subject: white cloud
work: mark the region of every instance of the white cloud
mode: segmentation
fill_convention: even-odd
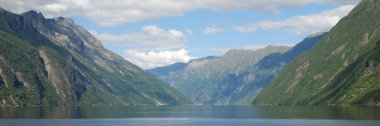
[[[126,59],[144,69],[155,68],[153,67],[164,66],[169,65],[178,62],[188,62],[191,58],[187,49],[183,49],[187,41],[186,36],[183,32],[175,29],[163,29],[155,25],[150,25],[141,27],[141,31],[122,34],[104,34],[89,30],[95,36],[102,41],[105,46],[116,46],[126,50],[121,55]],[[192,32],[188,28],[185,32]]]
[[[174,29],[170,29],[166,30],[159,27],[155,25],[150,25],[148,26],[144,26],[139,32],[135,32],[122,34],[107,34],[99,33],[92,31],[91,33],[97,37],[99,39],[106,45],[121,46],[125,48],[134,49],[157,50],[165,50],[177,48],[181,48],[185,45],[187,41],[186,39],[186,35],[181,31]]]
[[[6,9],[20,13],[32,9],[42,12],[49,17],[64,16],[84,16],[101,25],[108,26],[113,26],[125,23],[137,22],[149,19],[167,16],[179,16],[191,11],[202,9],[208,9],[218,11],[241,10],[249,10],[273,12],[280,11],[285,8],[291,8],[313,3],[322,4],[336,3],[343,4],[353,4],[358,2],[360,0],[144,0],[143,2],[140,0],[66,0],[52,0],[48,1],[44,0],[0,0],[0,5]]]
[[[220,32],[224,31],[224,29],[216,25],[210,25],[212,26],[205,27],[203,31],[204,34],[211,34]]]
[[[234,27],[235,30],[239,32],[248,33],[255,33],[258,29],[259,25],[258,27],[258,23],[257,25],[253,23],[245,26],[238,26]]]
[[[257,32],[257,30],[271,31],[280,29],[293,34],[298,35],[302,35],[314,33],[319,32],[323,32],[328,31],[331,27],[335,26],[340,19],[345,16],[353,9],[355,5],[346,5],[330,10],[326,11],[316,14],[307,15],[292,17],[292,18],[275,21],[261,21],[257,22],[244,26],[236,26],[235,29],[236,30],[240,32],[252,33]]]
[[[68,8],[64,5],[58,4],[49,4],[42,6],[43,9],[49,11],[49,12],[58,13],[66,10]]]
[[[163,66],[169,65],[178,62],[188,62],[189,60],[195,58],[190,56],[189,57],[189,52],[185,49],[178,49],[180,50],[172,51],[153,51],[143,52],[136,50],[126,50],[125,53],[124,57],[131,62],[143,68],[144,69],[148,69]]]

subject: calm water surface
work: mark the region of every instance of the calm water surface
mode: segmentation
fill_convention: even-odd
[[[320,126],[328,125],[347,126],[354,126],[358,125],[365,126],[380,126],[380,108],[376,107],[325,107],[309,106],[305,107],[259,106],[131,106],[129,107],[0,107],[0,126],[89,126],[174,126],[178,125],[183,126],[225,126],[229,125],[233,126],[238,125],[244,126],[253,125],[297,125]]]

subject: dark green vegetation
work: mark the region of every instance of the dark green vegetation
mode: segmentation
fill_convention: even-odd
[[[335,27],[331,29],[329,34],[312,49],[294,60],[284,67],[277,78],[259,94],[253,103],[258,104],[289,105],[380,105],[380,26],[380,1],[376,0],[362,0],[360,4],[352,10],[350,14],[342,19]]]
[[[43,15],[34,11],[26,12],[20,15],[16,14],[0,9],[0,94],[1,104],[8,105],[143,105],[190,104],[189,100],[178,92],[124,59],[103,47],[100,41],[98,40],[81,27],[76,25],[71,19],[61,17],[52,19],[45,19]]]

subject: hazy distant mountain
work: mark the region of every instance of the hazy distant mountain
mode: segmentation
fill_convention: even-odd
[[[164,67],[161,67],[149,70],[152,73],[165,82],[192,98],[197,104],[250,104],[260,90],[272,81],[283,66],[296,57],[311,48],[323,38],[328,33],[317,33],[307,37],[301,42],[289,50],[289,47],[271,46],[256,51],[242,50],[231,50],[221,57],[209,57],[193,60],[186,64],[184,63],[178,63]]]
[[[135,105],[148,104],[153,105],[176,104],[187,104],[191,102],[188,99],[172,88],[164,84],[159,80],[112,52],[104,48],[100,41],[83,28],[75,24],[72,19],[60,17],[52,19],[47,19],[40,13],[33,11],[29,11],[19,15],[0,9],[0,99],[5,99],[7,105]]]
[[[248,50],[233,49],[227,52],[225,55],[217,57],[209,57],[192,60],[188,64],[179,63],[164,67],[149,70],[160,79],[192,98],[193,101],[198,104],[249,104],[249,100],[244,100],[249,93],[261,88],[264,84],[269,83],[275,75],[276,71],[258,71],[256,64],[264,57],[270,54],[278,52],[283,53],[291,48],[284,46],[268,46],[268,47],[254,51]]]
[[[296,45],[290,50],[282,54],[280,53],[274,53],[270,55],[263,58],[257,65],[260,69],[280,68],[282,68],[283,65],[286,64],[295,58],[299,55],[308,50],[312,48],[317,43],[322,39],[329,33],[326,32],[324,33],[317,33],[310,35],[307,37],[302,41]]]
[[[306,105],[310,104],[314,105],[318,104],[327,105],[380,105],[380,35],[379,31],[380,27],[380,1],[376,0],[362,0],[350,13],[349,15],[340,20],[338,24],[332,28],[327,36],[313,48],[297,58],[284,67],[277,78],[258,95],[254,102],[256,104],[293,105]]]

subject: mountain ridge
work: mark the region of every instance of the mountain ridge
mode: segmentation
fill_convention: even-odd
[[[149,70],[153,74],[171,86],[178,89],[185,94],[188,94],[188,96],[192,97],[196,104],[230,104],[229,101],[223,101],[223,97],[244,97],[242,96],[232,96],[238,91],[232,91],[237,90],[238,86],[243,86],[243,83],[232,85],[228,84],[231,83],[230,79],[239,79],[240,81],[244,81],[244,78],[248,79],[250,75],[249,72],[250,70],[254,70],[254,64],[259,60],[265,56],[273,52],[283,52],[287,51],[290,47],[282,46],[268,46],[268,47],[254,51],[250,50],[237,49],[233,49],[228,51],[222,56],[213,56],[202,58],[192,60],[185,64],[181,63],[181,66],[175,69],[169,69],[179,64],[175,64],[167,66]],[[230,94],[230,96],[224,96],[224,94]],[[249,70],[245,69],[247,68],[252,68]],[[252,61],[254,63],[247,63]],[[227,88],[233,88],[231,90]]]
[[[159,105],[192,104],[187,98],[175,90],[164,84],[159,80],[135,65],[103,47],[100,41],[93,36],[81,26],[76,25],[72,19],[60,17],[51,19],[46,19],[43,14],[35,11],[29,11],[19,15],[4,10],[0,12],[1,21],[0,22],[0,31],[1,35],[0,40],[1,47],[0,54],[0,97],[8,102],[4,105],[113,105]]]
[[[307,50],[311,48],[328,33],[320,33],[318,34],[314,34],[309,36],[293,47],[290,50],[270,53],[264,55],[257,59],[254,55],[258,54],[262,55],[264,51],[256,50],[256,53],[251,55],[251,50],[232,49],[227,51],[225,55],[217,57],[209,57],[192,60],[188,64],[181,63],[181,67],[177,67],[176,69],[169,69],[176,66],[176,64],[149,70],[159,78],[173,87],[178,88],[176,83],[186,84],[190,85],[185,88],[192,88],[191,84],[195,85],[208,84],[210,80],[212,85],[225,85],[219,89],[217,89],[222,91],[214,91],[215,93],[228,94],[222,98],[211,98],[212,102],[205,104],[242,105],[249,104],[261,89],[271,82],[276,76],[279,70],[292,59]],[[220,59],[222,63],[237,63],[234,65],[229,65],[225,66],[226,72],[217,72],[205,74],[205,72],[202,73],[202,65],[212,61],[216,62]],[[197,89],[186,93],[186,89],[181,91],[191,97],[192,94],[197,94],[196,92],[207,89],[207,87]],[[210,74],[221,77],[216,79],[205,79],[201,77],[197,79],[191,77],[198,76],[210,77]],[[209,66],[205,67],[206,72],[212,71],[217,64],[209,63]],[[253,63],[251,60],[247,62],[237,62],[242,59],[252,59]],[[264,50],[272,48],[276,48],[276,46],[269,46],[265,49],[260,50]],[[201,82],[192,82],[192,80],[206,80]],[[184,80],[184,82],[176,82],[177,78],[180,80]],[[198,101],[194,100],[199,104],[203,104]],[[220,58],[222,57],[233,57],[231,58]],[[183,78],[192,78],[187,80]],[[240,66],[238,64],[246,64]],[[175,76],[183,76],[184,77],[177,77]],[[214,81],[219,79],[219,81]]]
[[[375,92],[379,90],[379,72],[377,71],[379,67],[378,54],[380,35],[378,32],[380,28],[380,23],[375,21],[379,20],[380,2],[373,0],[362,0],[348,15],[340,20],[338,24],[331,29],[329,35],[326,37],[312,49],[308,51],[287,65],[280,73],[277,79],[260,93],[253,103],[258,104],[285,105],[376,105],[380,104],[379,96]]]

